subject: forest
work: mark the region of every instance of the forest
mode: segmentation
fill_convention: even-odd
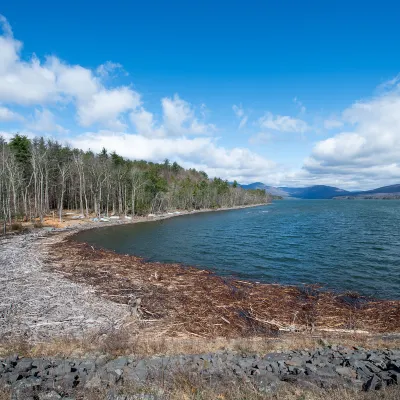
[[[210,179],[205,172],[181,167],[178,163],[167,160],[161,163],[125,159],[114,152],[110,153],[104,148],[99,154],[71,148],[56,141],[41,137],[32,139],[16,134],[8,142],[0,136],[0,188],[1,218],[4,228],[14,221],[42,221],[45,215],[56,211],[61,221],[64,210],[76,210],[83,216],[107,216],[111,215],[132,216],[176,210],[194,210],[268,203],[271,197],[263,190],[243,190],[235,180],[232,184],[219,178]]]

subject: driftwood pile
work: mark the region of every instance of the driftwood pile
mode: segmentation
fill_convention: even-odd
[[[117,254],[113,252],[94,248],[89,245],[75,242],[72,237],[66,236],[63,242],[48,246],[47,266],[72,281],[91,286],[96,294],[115,303],[129,305],[132,314],[140,319],[142,328],[147,327],[160,336],[165,335],[171,336],[192,335],[202,337],[213,337],[220,336],[231,337],[274,334],[280,331],[303,331],[326,330],[335,331],[348,330],[356,332],[364,331],[377,333],[400,332],[400,301],[373,300],[361,297],[353,293],[337,294],[314,287],[300,287],[253,283],[221,278],[207,271],[175,264],[165,264],[146,261],[139,257]]]

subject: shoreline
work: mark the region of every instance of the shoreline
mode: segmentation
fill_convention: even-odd
[[[400,345],[400,301],[349,302],[343,294],[324,293],[311,286],[302,288],[222,278],[206,270],[174,263],[148,262],[137,256],[119,254],[75,241],[74,235],[84,230],[134,223],[155,221],[197,213],[185,213],[103,223],[88,222],[77,226],[49,231],[44,229],[4,238],[0,251],[0,281],[7,286],[0,294],[0,358],[7,357],[3,364],[13,360],[6,373],[0,375],[0,381],[8,380],[10,391],[30,382],[39,371],[41,379],[35,390],[63,382],[62,394],[94,389],[96,393],[115,384],[122,391],[129,387],[131,376],[135,391],[141,384],[164,392],[182,373],[181,367],[206,377],[205,390],[209,391],[209,379],[224,377],[237,384],[245,378],[251,394],[258,390],[260,365],[267,369],[268,381],[272,380],[273,394],[277,389],[274,384],[298,390],[309,374],[298,375],[298,369],[307,367],[310,357],[317,366],[310,379],[322,386],[321,396],[326,397],[325,374],[328,368],[332,385],[347,383],[358,390],[375,390],[392,369],[378,366],[386,375],[374,374],[376,385],[371,385],[369,376],[356,376],[358,365],[347,364],[346,356],[375,357],[377,361],[396,359]],[[25,368],[26,364],[31,366],[19,381],[13,382],[11,373],[21,364]],[[157,380],[152,369],[157,362],[169,367],[163,372],[161,382]],[[51,373],[41,367],[43,361],[51,366]],[[229,211],[233,209],[201,210],[197,212]],[[345,368],[338,368],[335,362],[340,359]],[[199,370],[198,359],[207,361]],[[218,387],[215,393],[223,393],[224,387]],[[327,364],[326,356],[335,358]],[[7,301],[12,307],[3,308]],[[192,385],[201,385],[197,379]]]
[[[134,219],[121,219],[113,221],[103,222],[89,222],[79,225],[71,227],[72,228],[77,229],[77,233],[84,230],[94,229],[120,225],[132,224],[150,222],[157,221],[184,216],[199,214],[204,213],[219,212],[232,211],[251,208],[259,207],[264,206],[268,206],[273,203],[262,203],[260,204],[248,205],[231,207],[227,208],[207,209],[194,210],[190,211],[182,210],[177,210],[169,214],[165,214],[150,216],[141,216]]]
[[[7,341],[9,336],[22,337],[21,341],[39,341],[67,335],[81,337],[83,333],[118,326],[130,315],[129,307],[103,298],[84,282],[78,283],[59,272],[48,270],[48,253],[50,244],[57,246],[61,241],[83,230],[94,229],[126,224],[161,220],[174,217],[202,212],[220,211],[220,210],[201,210],[193,212],[182,212],[178,214],[153,217],[143,217],[133,220],[121,220],[104,223],[99,222],[76,220],[70,220],[70,224],[61,228],[53,227],[59,225],[54,218],[42,228],[35,228],[27,231],[15,232],[0,237],[0,282],[4,289],[0,291],[0,336]],[[250,205],[239,208],[257,207],[261,205]],[[233,210],[229,208],[221,211]]]
[[[0,271],[5,277],[2,282],[13,282],[0,296],[0,308],[7,310],[8,297],[15,300],[14,308],[22,314],[20,323],[12,318],[0,322],[0,333],[13,332],[29,332],[29,337],[40,339],[66,334],[80,334],[109,326],[137,326],[137,332],[163,332],[163,337],[234,338],[261,336],[275,337],[278,332],[305,333],[348,334],[352,335],[395,334],[400,333],[400,300],[380,300],[366,301],[362,298],[348,298],[345,293],[324,292],[311,285],[302,287],[254,282],[218,276],[209,270],[175,263],[150,262],[133,255],[123,255],[75,241],[73,236],[81,231],[125,224],[159,221],[179,216],[264,206],[269,204],[253,205],[211,210],[201,210],[151,217],[142,217],[132,221],[86,222],[60,229],[34,231],[24,235],[9,236],[2,240],[5,245],[0,253]],[[34,301],[33,312],[25,308]]]
[[[360,300],[369,301],[391,301],[400,303],[400,299],[387,297],[377,297],[360,294],[356,291],[336,289],[327,287],[317,282],[306,284],[302,283],[296,284],[273,282],[264,282],[257,279],[241,278],[234,275],[219,275],[214,269],[207,266],[191,265],[178,261],[169,262],[159,261],[155,262],[165,264],[178,264],[185,268],[186,267],[195,268],[199,270],[204,270],[223,279],[232,280],[246,284],[259,284],[272,286],[291,287],[297,288],[304,287],[312,287],[338,296],[347,294],[356,295]],[[272,204],[272,203],[265,203],[252,205],[240,206],[229,208],[206,209],[187,211],[183,210],[176,214],[174,212],[151,217],[146,216],[140,217],[134,220],[119,220],[114,222],[98,223],[100,225],[94,225],[90,223],[76,227],[76,231],[67,235],[74,241],[73,237],[81,232],[88,230],[105,228],[114,226],[134,224],[138,223],[155,222],[177,217],[194,215],[201,213],[232,211],[257,207],[268,206]],[[146,262],[150,262],[146,256],[139,256],[133,253],[127,254],[128,255],[144,260]],[[98,245],[93,244],[92,246],[97,250],[113,251]],[[121,252],[114,252],[117,254],[126,254]],[[86,243],[83,240],[76,243]]]
[[[315,330],[336,333],[366,334],[373,333],[400,333],[400,300],[371,299],[346,293],[320,290],[314,285],[303,286],[263,283],[220,276],[206,268],[194,267],[180,263],[151,262],[142,257],[129,254],[122,254],[73,240],[77,231],[63,235],[64,256],[62,268],[54,268],[58,272],[65,273],[68,278],[80,283],[89,281],[99,295],[123,304],[129,304],[138,299],[144,311],[138,311],[141,317],[158,316],[149,320],[159,323],[164,318],[176,318],[189,334],[214,337],[221,336],[248,336],[252,333],[270,334],[274,332],[314,332]],[[200,327],[194,329],[186,327],[199,322],[197,317],[205,312],[212,321],[212,325],[220,327],[210,333]],[[219,209],[217,210],[202,210],[157,217],[147,217],[127,223],[149,222],[202,212],[226,211],[234,209]],[[224,316],[216,316],[213,307],[229,310],[231,304],[236,304],[242,316],[232,315],[232,309]],[[187,311],[192,316],[189,321],[182,322],[177,309],[189,307],[191,303],[194,308]],[[154,289],[159,292],[159,301],[165,305],[165,310],[155,305],[148,293],[154,294]],[[102,283],[96,271],[101,268],[104,275],[104,264],[107,264],[107,286]],[[176,284],[178,303],[173,298],[172,283]],[[241,297],[251,296],[251,301],[243,304]],[[259,306],[258,301],[266,306],[267,314]],[[206,306],[200,301],[207,298],[210,303]],[[53,253],[55,264],[59,257]],[[166,315],[171,309],[174,316]],[[89,261],[85,267],[83,260]],[[130,287],[126,281],[133,283]],[[79,261],[79,267],[74,266]]]

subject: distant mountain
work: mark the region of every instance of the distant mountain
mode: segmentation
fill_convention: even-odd
[[[261,182],[256,182],[246,185],[241,185],[242,188],[247,189],[264,189],[272,195],[281,196],[285,198],[312,199],[330,199],[334,198],[339,199],[353,199],[357,198],[362,199],[396,199],[400,198],[400,184],[390,185],[367,191],[355,191],[351,192],[335,187],[323,185],[317,185],[303,188],[285,187],[276,187],[265,184]]]
[[[361,194],[365,195],[374,194],[387,194],[391,193],[400,194],[400,184],[396,184],[394,185],[386,186],[371,190],[366,191],[354,192],[351,194]]]
[[[247,185],[240,185],[242,188],[247,190],[250,189],[254,190],[255,189],[265,189],[267,193],[272,194],[270,195],[277,196],[288,197],[288,193],[275,187],[267,185],[263,183],[259,182],[255,182]]]
[[[258,189],[265,189],[270,186],[267,185],[261,182],[255,182],[250,184],[244,185],[239,185],[244,189],[253,189],[251,190]]]
[[[371,190],[365,191],[352,192],[347,195],[334,196],[335,198],[342,199],[400,199],[400,184],[396,184],[394,185],[386,186]]]
[[[289,196],[302,199],[330,199],[334,197],[341,196],[350,195],[351,193],[342,189],[336,187],[321,185],[309,186],[311,187],[300,188],[280,187],[279,189],[289,194]]]
[[[284,187],[275,187],[267,185],[261,182],[256,182],[246,185],[241,185],[242,188],[247,189],[264,189],[272,195],[281,196],[285,198],[315,199],[329,199],[338,196],[342,195],[351,194],[351,193],[335,187],[320,185],[302,188]]]

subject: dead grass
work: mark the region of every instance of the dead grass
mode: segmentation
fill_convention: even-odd
[[[315,349],[325,345],[338,345],[350,348],[355,347],[361,347],[367,349],[400,349],[400,337],[392,338],[386,338],[382,336],[350,335],[339,334],[321,335],[312,335],[305,333],[282,334],[274,337],[259,336],[238,338],[226,338],[220,337],[209,339],[190,336],[186,337],[178,337],[158,336],[154,334],[145,333],[133,334],[127,327],[106,332],[95,332],[78,339],[70,336],[65,336],[42,342],[29,342],[25,337],[15,337],[11,339],[0,341],[0,358],[12,354],[28,357],[85,357],[97,353],[106,354],[112,357],[127,355],[141,357],[157,355],[166,355],[211,353],[221,351],[234,351],[244,353],[266,354],[271,352],[310,349]]]
[[[305,389],[289,384],[282,384],[277,390],[270,393],[261,392],[254,387],[251,383],[239,382],[226,382],[219,380],[212,382],[201,382],[197,379],[192,379],[184,374],[180,374],[176,376],[171,388],[157,389],[153,387],[140,387],[128,386],[112,389],[98,388],[90,390],[78,391],[73,394],[77,400],[103,400],[109,397],[110,390],[115,394],[123,395],[127,399],[142,398],[138,395],[148,395],[149,397],[153,395],[155,399],[176,400],[328,400],[398,400],[400,397],[400,387],[389,387],[378,391],[370,392],[361,392],[356,390],[342,388],[332,389]],[[10,394],[3,394],[0,400],[10,400]]]
[[[310,390],[287,386],[279,390],[275,393],[261,393],[257,391],[249,385],[245,385],[232,388],[228,386],[219,390],[208,388],[194,388],[188,385],[176,389],[171,393],[169,398],[172,400],[213,400],[218,399],[225,400],[259,400],[263,399],[268,400],[362,400],[373,400],[377,399],[394,400],[398,400],[400,395],[400,389],[396,388],[389,388],[383,391],[371,393],[366,393],[348,389],[324,390]]]
[[[142,398],[137,395],[154,395],[154,398],[169,400],[398,400],[400,397],[400,387],[393,386],[382,390],[371,392],[360,392],[356,390],[340,388],[331,390],[317,389],[304,389],[288,384],[282,386],[276,391],[272,393],[262,393],[249,383],[243,383],[229,384],[220,381],[215,383],[202,383],[182,375],[176,377],[172,387],[169,389],[161,391],[150,387],[126,387],[115,389],[114,393],[126,396],[127,399]],[[102,388],[96,388],[96,389],[77,391],[74,395],[77,400],[103,400],[109,397],[110,389]],[[4,388],[0,388],[0,400],[12,400],[11,390]]]
[[[12,392],[8,389],[3,387],[0,387],[0,400],[12,400],[11,393]]]
[[[395,387],[380,391],[366,393],[355,390],[341,388],[332,390],[314,389],[315,390],[303,389],[290,385],[286,385],[279,389],[274,393],[261,393],[254,388],[251,384],[244,384],[236,386],[228,385],[221,387],[193,386],[189,380],[188,382],[179,382],[169,395],[169,399],[174,400],[213,400],[217,399],[226,400],[296,400],[371,400],[379,399],[392,400],[398,400],[400,395],[400,388]]]
[[[94,250],[92,246],[76,242],[68,238],[62,242],[48,248],[48,265],[72,281],[91,285],[99,295],[118,303],[127,304],[133,299],[141,298],[140,316],[141,320],[141,330],[156,331],[160,336],[179,337],[193,336],[198,338],[270,336],[276,335],[281,331],[292,331],[313,332],[320,329],[375,332],[400,332],[400,301],[372,300],[361,297],[353,293],[337,294],[325,291],[315,286],[300,287],[265,284],[260,284],[218,277],[208,271],[176,264],[166,264],[147,262],[137,256],[121,255],[105,250]]]

